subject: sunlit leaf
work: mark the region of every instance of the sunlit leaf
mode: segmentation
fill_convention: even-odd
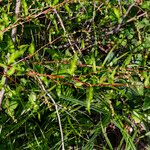
[[[73,75],[77,67],[77,62],[78,58],[77,53],[74,53],[73,57],[71,61],[69,72],[70,75]]]
[[[16,51],[10,55],[8,62],[8,64],[14,63],[16,59],[23,55],[24,51]]]
[[[142,96],[144,93],[144,84],[141,82],[136,82],[136,86],[138,94]]]
[[[93,91],[94,93],[93,88],[94,87],[91,86],[87,87],[86,92],[86,97],[87,109],[90,114],[90,107],[93,100],[93,93],[94,95]]]
[[[7,75],[10,76],[15,72],[15,67],[11,67],[7,72]]]
[[[33,54],[35,51],[35,47],[34,43],[31,43],[28,50],[29,52],[29,54]]]
[[[28,8],[26,0],[21,0],[23,9],[24,9],[25,16],[29,15],[28,14]]]
[[[119,23],[121,19],[121,17],[120,10],[116,8],[113,8],[115,14],[118,20]]]
[[[27,104],[27,109],[30,109],[34,111],[32,112],[37,112],[38,108],[39,110],[39,105],[37,100],[36,93],[33,92],[32,91],[28,97],[29,100]]]
[[[70,9],[68,4],[65,4],[65,8],[67,11],[70,17],[72,16],[72,13],[71,9]]]

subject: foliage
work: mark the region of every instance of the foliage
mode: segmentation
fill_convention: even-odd
[[[139,4],[131,1],[96,1],[72,0],[66,1],[54,0],[36,1],[22,0],[22,9],[17,20],[14,14],[15,4],[11,1],[3,0],[0,4],[2,7],[0,9],[0,66],[1,77],[0,88],[5,88],[5,93],[2,104],[2,110],[0,113],[0,149],[61,149],[62,139],[60,125],[63,131],[65,149],[80,149],[84,150],[103,149],[125,149],[129,150],[138,149],[147,149],[150,145],[150,129],[149,125],[150,121],[150,40],[150,2],[147,0]],[[11,31],[13,27],[17,27],[17,36],[15,44],[12,40]],[[3,80],[7,76],[7,85]],[[3,72],[4,69],[8,69],[5,75]],[[59,121],[59,115],[61,120],[61,125]]]

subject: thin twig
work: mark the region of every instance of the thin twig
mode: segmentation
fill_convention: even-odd
[[[35,53],[36,54],[40,51],[42,50],[49,45],[53,44],[54,43],[58,40],[62,38],[60,37],[57,38],[53,40],[54,41],[49,42],[43,46],[41,47],[36,51],[32,54],[29,55],[24,58],[23,58],[20,60],[19,60],[12,65],[15,65],[28,59],[33,57],[34,55],[35,57]]]
[[[5,33],[5,32],[9,31],[9,30],[14,28],[21,24],[21,25],[25,23],[29,22],[33,19],[37,18],[42,15],[45,15],[50,12],[54,10],[55,9],[59,8],[63,6],[67,3],[68,4],[73,2],[75,0],[64,0],[63,2],[49,8],[37,14],[30,15],[25,17],[23,22],[20,22],[23,20],[21,18],[16,21],[16,23],[12,24],[4,29],[2,30],[0,30],[1,33]]]
[[[122,15],[123,15],[123,11],[122,7],[121,2],[122,1],[118,0],[118,4]]]
[[[3,99],[5,92],[5,88],[7,81],[7,77],[5,76],[7,71],[7,67],[5,68],[4,69],[3,78],[2,76],[3,80],[3,86],[0,92],[0,110],[3,109],[1,108]]]
[[[56,9],[54,9],[55,14],[56,14],[58,19],[60,23],[62,28],[63,28],[64,34],[68,36],[68,41],[70,45],[73,52],[75,53],[75,50],[73,46],[71,45],[73,45],[70,39],[72,38],[67,34],[67,32],[65,28],[62,20]]]
[[[126,21],[127,23],[137,20],[142,17],[147,15],[147,12],[145,12],[137,16],[133,17]]]
[[[129,13],[131,9],[135,4],[133,3],[134,4],[130,5],[124,16],[122,18],[119,25],[118,26],[115,30],[117,30],[115,32],[119,31],[122,24],[124,20],[127,16]]]
[[[122,18],[120,22],[116,28],[111,31],[107,32],[106,35],[115,34],[113,33],[118,33],[119,32],[121,27],[123,23],[125,18],[126,18],[133,6],[135,6],[135,3],[131,4],[125,14]]]
[[[145,12],[137,16],[131,18],[126,21],[126,23],[128,23],[135,21],[144,16],[147,16],[147,12]],[[118,31],[117,32],[114,30],[113,30],[109,32],[108,31],[106,35],[109,35],[114,33],[118,33],[120,31],[121,27],[122,27],[126,24],[124,23],[122,23]]]
[[[15,14],[16,20],[18,19],[21,5],[21,0],[16,0]],[[16,27],[12,29],[12,34],[11,32],[12,39],[15,44],[16,40],[17,30],[17,25]]]
[[[6,76],[7,72],[7,68],[8,67],[4,68],[4,73],[2,79],[3,77],[3,83],[2,88],[0,92],[0,111],[2,109],[1,106],[2,106],[2,102],[4,97],[5,92],[5,88],[7,84],[7,77]],[[16,0],[16,4],[15,11],[16,21],[18,19],[20,10],[21,2],[21,0]],[[17,25],[16,27],[12,29],[12,31],[11,36],[15,46],[16,41],[17,29]],[[10,57],[8,55],[7,53],[7,57]]]
[[[62,150],[65,150],[64,145],[64,139],[62,127],[61,121],[58,109],[58,106],[52,96],[48,93],[43,84],[41,80],[38,76],[37,74],[36,77],[39,83],[41,88],[44,92],[50,99],[53,103],[54,104],[57,116],[59,125],[61,136],[61,140]]]

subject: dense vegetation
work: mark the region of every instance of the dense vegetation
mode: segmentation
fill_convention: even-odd
[[[0,149],[14,150],[27,149],[55,150],[60,149],[104,150],[108,149],[127,150],[146,149],[150,148],[150,45],[150,1],[148,0],[134,2],[133,0],[109,0],[105,1],[97,0],[90,1],[82,0],[33,0],[21,0],[21,7],[16,5],[19,0],[13,1],[2,0],[0,3],[0,81],[0,103],[2,103],[0,114]],[[18,13],[15,11],[18,7]]]

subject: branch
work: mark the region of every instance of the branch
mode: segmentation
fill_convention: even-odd
[[[7,68],[8,67],[4,68],[4,73],[2,78],[3,82],[2,88],[0,92],[0,111],[2,108],[2,103],[5,92],[5,88],[7,84],[7,80],[6,76],[7,72]],[[16,4],[15,11],[16,21],[18,19],[20,10],[21,2],[21,0],[16,0]],[[17,29],[17,25],[16,27],[12,29],[12,31],[11,36],[14,43],[15,45],[16,41]]]
[[[15,9],[16,21],[18,19],[20,10],[21,2],[21,0],[16,0],[16,5]],[[11,32],[12,39],[15,44],[16,40],[17,30],[17,25],[16,27],[12,29],[12,34]]]
[[[0,110],[2,110],[2,107],[1,109],[3,98],[5,93],[5,89],[4,86],[6,86],[7,79],[5,75],[6,75],[7,69],[8,68],[4,68],[4,71],[2,79],[3,77],[2,81],[3,79],[3,85],[1,86],[3,86],[0,92]]]
[[[53,103],[54,104],[57,116],[59,125],[61,136],[61,140],[62,150],[65,150],[64,145],[64,139],[62,127],[61,121],[58,109],[58,106],[52,96],[48,93],[43,84],[41,80],[38,76],[37,74],[36,76],[35,76],[39,83],[41,88],[44,92],[50,99]],[[50,104],[48,102],[45,103]]]
[[[70,39],[70,36],[68,35],[63,23],[63,22],[60,16],[56,10],[55,8],[54,10],[55,14],[56,14],[59,21],[64,32],[64,34],[68,36],[68,41],[71,47],[73,52],[75,53],[75,50],[73,46],[71,45],[73,45]]]
[[[16,27],[21,24],[23,24],[29,22],[33,19],[37,18],[42,15],[45,15],[50,12],[54,10],[55,9],[59,8],[63,6],[67,3],[68,3],[68,4],[73,2],[75,0],[64,0],[63,2],[51,7],[50,7],[47,9],[37,14],[30,15],[25,17],[23,22],[21,22],[22,19],[20,17],[20,21],[19,18],[18,17],[18,21],[15,23],[11,25],[0,31],[0,32],[4,33],[10,30],[11,29],[15,28]]]
[[[145,12],[135,17],[130,18],[132,19],[127,20],[127,23],[129,23],[133,21],[137,20],[142,17],[145,16],[147,16],[147,12]]]
[[[111,31],[107,32],[106,35],[115,34],[113,33],[118,33],[119,32],[121,27],[123,23],[125,18],[126,18],[133,6],[135,6],[135,3],[131,4],[125,14],[122,18],[120,22],[116,28]]]

